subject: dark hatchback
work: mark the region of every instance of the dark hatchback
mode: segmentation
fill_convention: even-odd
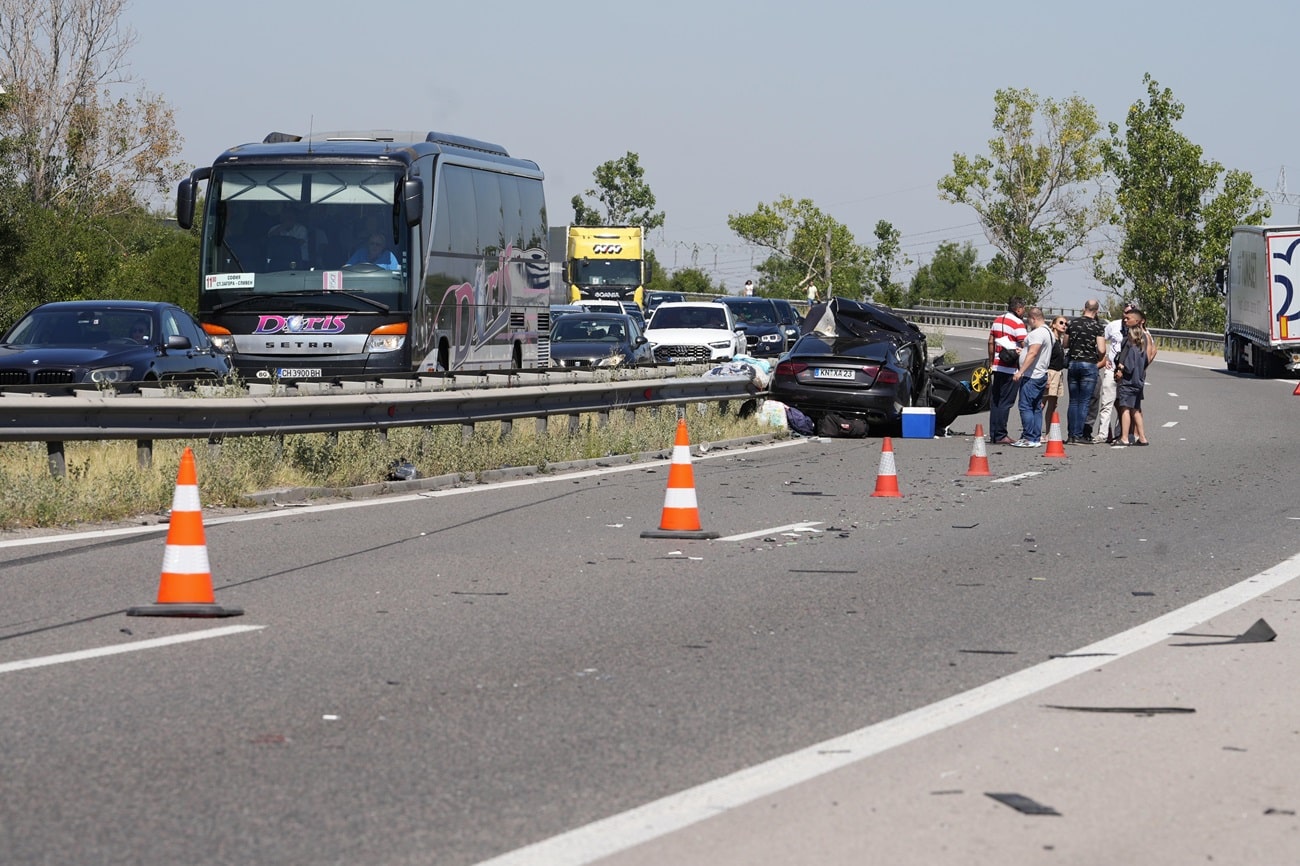
[[[0,340],[0,386],[53,385],[91,383],[107,386],[130,382],[187,382],[224,379],[232,372],[229,357],[216,349],[193,317],[176,305],[157,302],[117,300],[50,302],[27,312]]]
[[[945,430],[958,416],[988,409],[987,368],[982,360],[937,367],[927,356],[926,336],[914,325],[882,306],[833,297],[828,303],[813,305],[801,328],[804,332],[777,366],[770,387],[772,397],[803,412],[815,421],[830,412],[864,419],[873,428],[892,428],[901,421],[902,408],[931,405],[936,409],[936,430]]]
[[[786,331],[780,320],[781,316],[772,300],[767,298],[738,296],[715,298],[715,302],[725,304],[731,309],[738,326],[745,334],[747,352],[750,356],[758,358],[779,356],[785,351],[788,343]]]
[[[550,352],[552,365],[557,367],[584,368],[626,366],[653,366],[655,362],[652,348],[634,317],[625,314],[603,313],[573,313],[556,320],[551,329]]]

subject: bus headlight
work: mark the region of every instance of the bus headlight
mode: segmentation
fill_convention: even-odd
[[[403,347],[405,340],[405,334],[378,334],[372,333],[367,339],[364,350],[367,353],[391,352],[399,350]]]

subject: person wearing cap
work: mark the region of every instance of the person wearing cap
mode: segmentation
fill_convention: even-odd
[[[1097,444],[1114,442],[1116,436],[1110,432],[1116,394],[1116,381],[1114,375],[1117,358],[1125,339],[1125,325],[1123,317],[1107,322],[1103,332],[1106,348],[1105,365],[1101,368],[1098,392],[1099,398],[1095,422],[1092,426],[1092,443]],[[1130,313],[1134,308],[1132,304],[1125,304],[1124,313]]]

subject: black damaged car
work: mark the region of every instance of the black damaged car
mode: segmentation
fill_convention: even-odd
[[[865,421],[867,426],[881,432],[898,429],[904,407],[932,406],[935,410],[937,432],[946,429],[959,416],[988,410],[988,370],[983,360],[947,365],[929,358],[925,333],[884,306],[834,297],[825,303],[812,306],[801,327],[803,333],[777,366],[769,389],[773,398],[800,410],[817,424],[828,412]]]

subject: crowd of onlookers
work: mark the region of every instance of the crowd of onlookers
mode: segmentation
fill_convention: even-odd
[[[1147,369],[1158,353],[1142,310],[1127,304],[1120,318],[1105,323],[1099,319],[1099,301],[1090,298],[1077,318],[1054,317],[1049,325],[1041,307],[1028,307],[1020,297],[1010,298],[1006,311],[994,320],[988,338],[988,358],[991,371],[989,442],[1026,448],[1041,447],[1045,427],[1052,422],[1060,396],[1067,396],[1066,444],[1149,445],[1141,409]],[[1021,438],[1012,440],[1007,427],[1012,407],[1019,408]]]

